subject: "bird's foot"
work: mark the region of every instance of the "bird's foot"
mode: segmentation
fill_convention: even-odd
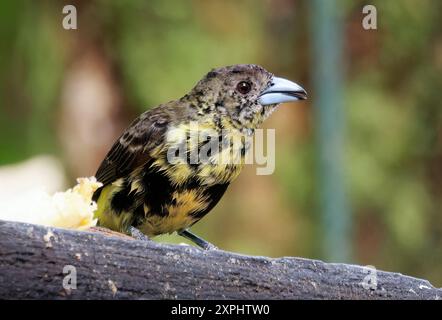
[[[209,242],[203,239],[192,233],[187,229],[176,232],[179,234],[179,235],[184,237],[191,241],[195,244],[199,246],[201,248],[205,250],[217,250],[218,248]]]
[[[202,245],[200,245],[201,248],[208,251],[213,250],[218,250],[218,247],[217,247],[209,242],[205,241]]]
[[[145,241],[152,241],[149,237],[144,234],[138,229],[132,226],[130,227],[129,228],[129,232],[132,237],[138,240]]]

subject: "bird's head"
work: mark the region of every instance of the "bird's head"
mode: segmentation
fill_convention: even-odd
[[[232,121],[232,125],[242,128],[256,128],[265,120],[280,103],[307,99],[306,91],[296,83],[275,76],[260,66],[247,64],[248,65],[235,65],[211,70],[203,79],[201,79],[192,91],[191,94],[197,98],[199,104],[214,110],[218,113]]]

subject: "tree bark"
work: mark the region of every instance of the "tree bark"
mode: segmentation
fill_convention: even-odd
[[[0,299],[7,299],[176,299],[439,299],[442,295],[442,289],[435,288],[427,281],[391,272],[375,271],[356,265],[326,263],[316,260],[287,257],[275,259],[265,257],[247,256],[218,250],[206,252],[192,246],[172,245],[140,241],[108,234],[67,230],[13,222],[0,221]],[[74,268],[65,266],[74,266],[76,271],[76,288],[73,288]]]

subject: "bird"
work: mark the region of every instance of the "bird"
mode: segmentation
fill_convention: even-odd
[[[177,233],[203,249],[215,249],[214,245],[191,232],[190,228],[210,211],[220,200],[231,182],[237,178],[244,164],[244,158],[250,150],[250,145],[244,137],[251,137],[260,126],[281,103],[307,99],[307,93],[301,86],[289,80],[275,76],[260,66],[252,64],[240,64],[212,69],[186,94],[180,98],[147,110],[134,120],[115,142],[97,170],[95,177],[103,185],[92,195],[97,204],[96,216],[99,226],[130,235],[138,239],[148,240],[158,235]],[[200,161],[191,156],[201,152],[204,145],[212,146],[206,150],[206,161]],[[221,155],[230,155],[235,161],[214,161]]]

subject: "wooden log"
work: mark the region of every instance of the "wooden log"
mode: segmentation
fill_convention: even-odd
[[[316,260],[288,257],[274,259],[265,257],[247,256],[219,250],[205,251],[190,246],[162,244],[153,242],[146,242],[101,233],[76,231],[12,222],[0,221],[0,299],[7,299],[202,299],[441,299],[442,289],[434,287],[427,281],[395,273],[373,270],[355,265],[327,263]],[[76,289],[73,284],[76,272]]]

